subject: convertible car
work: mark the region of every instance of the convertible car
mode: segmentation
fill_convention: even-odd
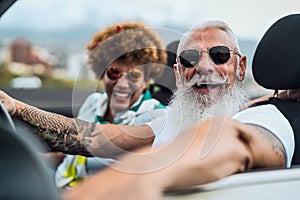
[[[0,199],[43,199],[48,200],[60,199],[59,192],[54,184],[50,164],[40,159],[37,152],[47,151],[38,138],[36,138],[26,129],[17,122],[12,120],[0,101],[0,147],[1,161],[0,170],[1,176]],[[241,199],[246,200],[258,199],[265,200],[299,199],[300,177],[300,169],[298,164],[300,159],[299,148],[299,138],[300,110],[299,101],[293,101],[287,105],[293,112],[290,119],[294,124],[293,128],[295,133],[296,149],[293,160],[294,162],[290,169],[270,169],[250,171],[245,173],[236,174],[215,182],[188,188],[181,188],[174,190],[165,191],[164,195],[161,199],[168,200],[175,200],[179,199],[190,200],[198,199],[205,200],[217,199],[224,200]],[[269,29],[260,42],[256,50],[253,62],[253,73],[256,80],[262,86],[272,90],[287,89],[295,89],[300,88],[299,73],[300,75],[300,66],[298,60],[299,51],[300,41],[300,15],[291,15],[279,20],[276,24]],[[15,0],[0,0],[0,9],[1,15],[14,4]],[[72,113],[61,110],[57,106],[54,111],[67,115],[72,115]]]

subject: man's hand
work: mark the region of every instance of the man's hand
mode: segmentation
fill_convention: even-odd
[[[280,99],[289,100],[300,100],[300,89],[295,89],[291,90],[280,90],[278,94],[278,96]],[[273,92],[262,97],[255,99],[254,99],[247,103],[247,107],[259,102],[263,101],[267,101],[269,98],[273,96]]]
[[[14,115],[15,115],[17,111],[17,107],[15,99],[12,98],[5,93],[1,90],[0,91],[0,96],[1,102],[2,102],[9,113],[9,114],[13,116]]]
[[[279,93],[279,97],[285,99],[296,100],[300,100],[300,89],[294,89],[292,90],[287,90],[281,93]]]

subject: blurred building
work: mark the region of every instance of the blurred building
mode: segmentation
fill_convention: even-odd
[[[17,38],[11,42],[9,49],[9,61],[7,66],[9,71],[15,74],[21,75],[27,74],[34,75],[47,76],[51,74],[52,66],[51,64],[45,55],[45,53],[49,55],[49,54],[46,50],[33,46],[29,41],[24,38]]]

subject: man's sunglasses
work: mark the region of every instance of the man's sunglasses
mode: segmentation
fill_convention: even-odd
[[[140,81],[143,75],[143,74],[142,70],[135,68],[132,69],[127,72],[120,72],[117,68],[113,67],[111,67],[107,69],[106,74],[109,79],[115,81],[119,79],[124,75],[125,75],[127,79],[133,82],[137,82]]]
[[[224,64],[230,59],[230,55],[231,50],[232,52],[240,57],[241,57],[241,55],[233,50],[230,49],[226,46],[214,46],[207,50],[197,51],[199,50],[194,49],[190,49],[182,51],[179,55],[179,60],[182,66],[186,68],[189,68],[194,67],[197,65],[201,58],[202,53],[207,51],[212,61],[216,64]]]

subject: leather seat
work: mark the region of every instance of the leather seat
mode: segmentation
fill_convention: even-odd
[[[269,103],[274,104],[285,116],[290,122],[294,132],[295,140],[295,150],[292,165],[300,165],[300,100],[284,100],[277,97],[277,91],[279,90],[300,89],[300,14],[293,14],[284,17],[275,22],[267,31],[260,41],[254,54],[252,70],[255,81],[260,85],[265,88],[274,90],[274,96],[269,101],[260,103],[260,104]]]

